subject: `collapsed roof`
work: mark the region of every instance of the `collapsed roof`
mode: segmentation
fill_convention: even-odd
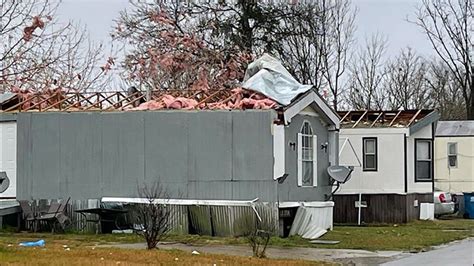
[[[407,128],[412,126],[422,120],[431,118],[430,121],[435,121],[440,117],[435,110],[425,110],[421,109],[419,110],[406,110],[384,111],[371,111],[367,110],[351,111],[339,111],[338,113],[341,118],[340,123],[341,128]]]
[[[149,110],[172,109],[277,109],[290,104],[300,95],[311,89],[313,85],[303,85],[297,82],[278,60],[265,53],[262,57],[250,64],[245,74],[245,78],[242,87],[230,89],[210,90],[206,89],[178,90],[158,90],[150,93],[151,100],[146,101],[146,93],[138,90],[126,92],[112,92],[108,91],[84,93],[78,92],[68,92],[61,89],[55,89],[33,92],[19,90],[13,93],[5,94],[0,98],[0,103],[2,111],[77,111],[100,110]]]

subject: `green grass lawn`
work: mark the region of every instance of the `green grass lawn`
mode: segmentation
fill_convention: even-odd
[[[329,232],[319,239],[326,240],[339,240],[340,244],[330,245],[312,244],[307,240],[297,236],[287,238],[271,237],[270,246],[289,247],[341,248],[346,249],[388,250],[419,251],[429,249],[429,247],[469,237],[474,237],[474,220],[460,219],[452,219],[452,220],[418,221],[407,224],[397,225],[340,226],[335,226],[333,231]],[[22,240],[37,239],[41,238],[59,241],[72,241],[81,245],[87,245],[115,243],[123,243],[144,242],[139,236],[131,234],[107,234],[103,235],[85,234],[58,234],[52,235],[48,233],[43,234],[21,233],[5,233],[0,233],[0,243],[4,243]],[[238,245],[246,245],[246,238],[228,237],[216,237],[192,235],[171,235],[165,241],[199,245],[211,245],[215,244]]]

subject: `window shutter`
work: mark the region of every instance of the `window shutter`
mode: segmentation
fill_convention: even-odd
[[[319,149],[317,138],[317,136],[315,135],[313,135],[313,186],[316,187],[317,185],[318,174],[317,160],[317,153]]]
[[[297,140],[297,184],[298,186],[302,186],[302,171],[303,173],[302,164],[302,134],[300,133],[298,133]]]

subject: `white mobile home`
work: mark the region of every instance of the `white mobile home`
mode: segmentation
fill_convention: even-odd
[[[435,188],[455,194],[466,192],[470,193],[474,192],[474,121],[439,121],[437,128],[435,142],[435,171],[434,175],[435,179]]]
[[[423,202],[432,202],[434,168],[433,161],[434,153],[433,144],[436,125],[439,115],[434,110],[405,110],[403,111],[356,111],[340,112],[341,119],[340,142],[340,165],[355,167],[351,179],[345,184],[341,188],[334,197],[335,205],[335,222],[348,223],[356,223],[359,217],[358,208],[355,207],[360,193],[362,206],[360,218],[364,222],[401,223],[418,218],[418,205]]]

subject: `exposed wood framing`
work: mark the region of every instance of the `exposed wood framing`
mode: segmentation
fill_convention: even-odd
[[[368,110],[366,110],[363,114],[358,120],[352,127],[353,128],[355,128],[363,118],[368,112]]]
[[[340,122],[342,122],[348,117],[351,112],[352,111],[348,111],[341,119]]]
[[[376,123],[379,119],[384,113],[382,110],[380,113],[370,126],[372,128]]]
[[[400,110],[392,120],[389,125],[391,127],[394,123],[398,117],[402,112],[402,110]]]
[[[421,109],[419,110],[418,110],[414,116],[410,119],[410,121],[407,126],[410,127],[408,126],[412,126],[411,125],[415,120],[420,113],[421,113]]]
[[[2,112],[14,112],[37,111],[41,112],[58,110],[65,111],[75,111],[106,110],[123,110],[128,107],[136,107],[140,101],[145,98],[145,93],[139,92],[130,95],[120,92],[101,92],[85,93],[75,92],[69,93],[55,92],[51,94],[37,93],[29,95],[24,95],[19,98],[19,102]],[[187,91],[177,90],[168,90],[154,91],[151,96],[152,100],[157,100],[166,93],[175,97],[185,97],[193,99],[206,106],[210,103],[225,103],[231,99],[232,93],[230,90],[220,89],[222,90],[200,91],[191,90]]]

